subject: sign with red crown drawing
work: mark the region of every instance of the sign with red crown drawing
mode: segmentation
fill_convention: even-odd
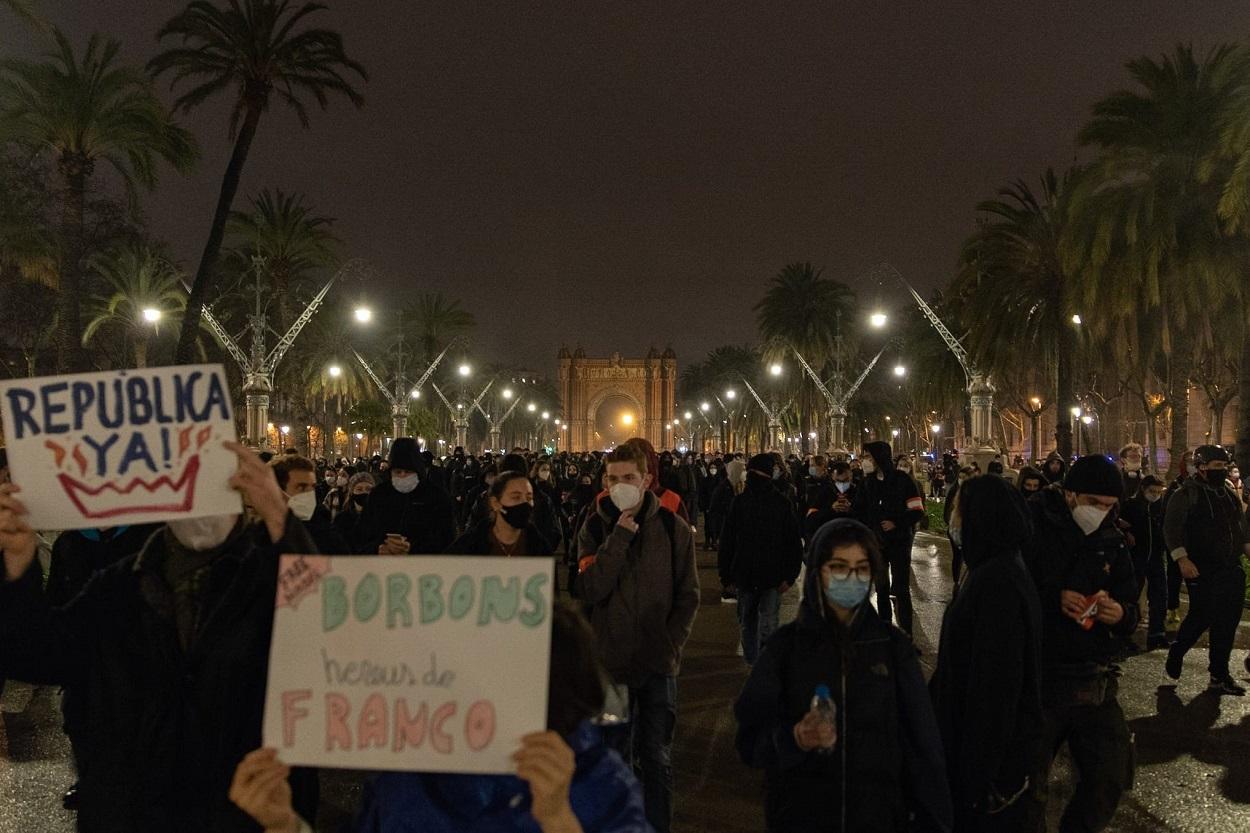
[[[0,381],[0,411],[12,475],[30,515],[29,522],[36,529],[81,529],[166,521],[173,518],[240,513],[241,497],[227,485],[238,461],[222,444],[237,437],[224,369],[219,365],[191,365]]]

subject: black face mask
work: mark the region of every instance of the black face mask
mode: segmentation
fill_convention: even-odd
[[[351,500],[357,509],[363,509],[368,501],[369,493],[359,493],[351,495]]]
[[[1206,481],[1211,487],[1220,487],[1224,486],[1227,478],[1227,469],[1214,469],[1208,468],[1205,473]]]
[[[511,506],[501,506],[501,514],[506,523],[514,529],[525,529],[529,524],[533,511],[533,507],[528,501]]]

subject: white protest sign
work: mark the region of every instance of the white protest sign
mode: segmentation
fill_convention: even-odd
[[[381,557],[286,555],[280,561],[264,720],[264,746],[275,748],[286,764],[363,769],[507,774],[516,770],[510,759],[525,734],[546,729],[554,566],[553,559],[462,556]]]
[[[191,365],[0,381],[0,411],[11,470],[33,528],[65,530],[159,522],[174,518],[242,512],[241,497],[227,485],[237,466],[237,458],[221,444],[236,437],[226,377],[221,365]]]

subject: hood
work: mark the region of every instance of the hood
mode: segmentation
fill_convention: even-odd
[[[1016,552],[1032,532],[1032,524],[1026,503],[1020,491],[1002,477],[983,476],[971,478],[960,487],[958,495],[961,513],[961,544],[963,559],[970,569],[994,558]]]
[[[859,527],[869,534],[867,527],[855,520],[842,518],[830,521],[821,526],[813,535],[804,556],[805,566],[801,602],[801,609],[804,617],[812,621],[823,621],[826,617],[826,608],[824,602],[824,591],[820,583],[820,568],[825,559],[819,556],[829,547],[829,540],[836,531],[848,526]]]
[[[871,456],[875,463],[878,472],[886,473],[894,468],[891,446],[887,442],[881,441],[874,441],[864,445],[864,450]]]

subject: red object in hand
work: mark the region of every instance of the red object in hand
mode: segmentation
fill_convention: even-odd
[[[1099,600],[1098,596],[1089,596],[1084,598],[1087,607],[1077,622],[1083,629],[1087,631],[1092,629],[1095,623],[1095,618],[1098,612]]]

